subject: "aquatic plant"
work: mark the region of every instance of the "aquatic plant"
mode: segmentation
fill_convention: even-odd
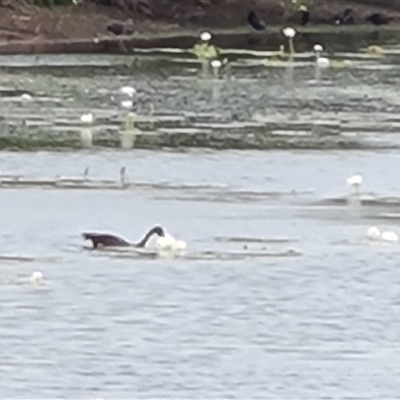
[[[308,11],[310,8],[313,2],[313,0],[281,0],[281,5],[285,12],[291,12]]]
[[[202,32],[200,35],[200,41],[193,46],[193,52],[200,61],[216,59],[219,55],[219,49],[214,45],[210,43],[212,36],[209,32]]]
[[[296,30],[294,28],[290,27],[286,27],[283,31],[284,36],[288,39],[289,45],[289,62],[287,68],[286,80],[285,84],[288,86],[293,86],[293,80],[294,58],[294,54],[295,52],[293,40],[296,34]]]

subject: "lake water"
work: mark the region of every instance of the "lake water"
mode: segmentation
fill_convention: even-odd
[[[214,152],[210,151],[166,152],[127,152],[35,153],[1,153],[0,166],[2,173],[48,177],[56,175],[77,176],[89,165],[91,178],[117,178],[120,166],[126,166],[131,187],[125,190],[80,190],[0,187],[1,264],[0,275],[0,336],[2,345],[0,395],[4,398],[68,398],[72,399],[173,398],[261,398],[299,399],[322,398],[398,398],[400,385],[399,308],[398,244],[368,243],[364,233],[372,225],[399,232],[397,220],[384,218],[382,214],[400,211],[398,163],[400,159],[398,152]],[[135,241],[153,224],[160,224],[189,244],[185,257],[153,259],[106,251],[92,252],[84,249],[80,234],[86,230],[113,232]],[[331,200],[347,198],[346,177],[361,171],[364,177],[363,193],[372,192],[377,203],[356,209]],[[45,282],[37,287],[27,283],[26,278],[35,270],[43,271]],[[390,207],[378,199],[389,196],[394,199]]]
[[[251,132],[255,120],[269,120],[277,133],[309,133],[314,120],[340,124],[341,134],[379,144],[388,143],[386,150],[294,151],[130,150],[95,149],[72,152],[1,152],[0,157],[0,329],[0,397],[10,399],[112,399],[153,398],[190,399],[221,398],[320,399],[382,399],[400,397],[400,306],[399,243],[369,242],[365,234],[371,225],[400,234],[399,118],[399,52],[393,47],[385,56],[368,59],[365,52],[337,57],[353,59],[352,67],[323,69],[321,83],[312,82],[315,72],[312,61],[295,69],[295,88],[285,87],[285,68],[255,64],[252,57],[232,61],[234,81],[221,83],[218,96],[212,96],[214,83],[197,81],[199,66],[186,60],[98,56],[9,57],[0,61],[4,69],[0,77],[1,135],[32,135],[78,125],[81,114],[93,111],[100,127],[119,129],[117,92],[122,85],[133,84],[138,91],[138,113],[145,117],[154,112],[158,129],[221,130],[221,135],[244,130]],[[153,258],[125,252],[84,250],[81,232],[90,231],[111,232],[135,241],[157,223],[166,228],[173,236],[187,241],[187,252],[179,258]],[[87,166],[90,180],[118,179],[120,168],[126,166],[129,188],[65,188],[55,185],[5,184],[8,173],[28,178],[80,177]],[[350,191],[345,179],[362,173],[361,204],[347,204]],[[41,285],[31,285],[29,275],[40,270],[45,278]],[[20,97],[26,90],[33,98]]]

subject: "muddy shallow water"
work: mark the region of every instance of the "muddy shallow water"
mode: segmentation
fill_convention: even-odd
[[[28,153],[1,153],[0,168],[3,174],[11,173],[29,176],[78,176],[89,165],[91,179],[117,179],[119,168],[126,165],[130,188],[117,190],[80,190],[0,187],[2,210],[0,216],[1,232],[0,307],[2,352],[0,394],[8,398],[207,398],[396,398],[399,386],[398,317],[398,244],[367,243],[364,232],[372,225],[397,231],[397,221],[380,217],[383,212],[399,213],[397,152],[235,152],[191,151],[183,153],[138,151],[134,152]],[[173,235],[188,241],[187,255],[177,259],[151,259],[108,252],[84,251],[80,233],[85,230],[111,231],[135,240],[156,222],[166,227]],[[346,177],[361,171],[365,179],[361,195],[370,194],[377,202],[357,209],[330,200],[347,198]],[[44,273],[45,282],[38,286],[16,283],[37,269]],[[389,196],[398,200],[389,207],[380,199]]]
[[[220,79],[199,79],[200,66],[193,56],[161,50],[133,56],[83,56],[69,55],[17,56],[0,59],[3,70],[0,80],[0,103],[2,111],[0,115],[0,149],[80,148],[81,129],[80,116],[91,111],[95,118],[92,129],[94,147],[120,147],[127,110],[122,109],[120,87],[133,84],[137,91],[136,101],[132,109],[137,115],[136,125],[141,131],[136,133],[135,147],[140,148],[170,148],[203,147],[229,149],[350,149],[398,147],[400,142],[399,97],[396,85],[400,76],[398,47],[391,45],[384,45],[370,54],[362,47],[356,52],[331,53],[332,49],[326,49],[332,63],[330,68],[321,70],[321,80],[316,81],[315,56],[309,51],[296,54],[293,84],[289,82],[288,61],[280,58],[277,52],[260,52],[225,49],[225,54],[230,61],[230,73],[222,68]]]

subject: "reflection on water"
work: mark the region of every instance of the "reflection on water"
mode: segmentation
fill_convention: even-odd
[[[399,178],[395,165],[400,161],[397,152],[161,152],[139,151],[131,152],[32,153],[2,153],[0,170],[23,176],[78,176],[89,165],[91,179],[114,179],[119,168],[125,165],[131,182],[142,182],[128,190],[53,190],[37,187],[0,190],[1,206],[0,313],[3,350],[0,366],[2,376],[1,395],[6,398],[26,398],[46,398],[263,398],[395,398],[399,387],[398,317],[398,243],[370,243],[364,235],[371,224],[386,230],[397,230],[397,220],[386,217],[398,212],[396,200],[390,208],[382,198],[398,199]],[[148,251],[138,255],[121,251],[89,251],[83,248],[81,231],[92,230],[116,233],[134,240],[156,223],[188,243],[186,254],[177,258],[160,258]],[[362,201],[357,214],[345,201],[349,192],[345,179],[358,170],[365,177],[359,196],[373,192],[369,202]],[[41,271],[45,278],[43,285],[33,286],[25,282],[34,271]],[[243,196],[230,200],[240,193],[293,193],[297,196]],[[190,202],[183,199],[188,190],[193,196]],[[206,195],[211,190],[217,198]]]

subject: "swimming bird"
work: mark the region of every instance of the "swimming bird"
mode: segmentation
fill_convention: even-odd
[[[167,251],[180,251],[186,249],[186,244],[187,243],[182,240],[177,240],[165,231],[163,236],[158,238],[156,244],[156,248],[162,252]]]
[[[122,93],[130,97],[134,97],[134,94],[135,96],[137,92],[135,88],[131,86],[125,86],[120,89],[121,93]]]
[[[123,108],[127,109],[131,109],[133,105],[133,101],[129,100],[122,100],[124,101],[120,101],[122,102],[120,103]]]
[[[382,231],[382,232],[375,226],[368,228],[366,236],[369,240],[374,241],[393,242],[397,242],[398,240],[398,236],[395,232],[391,231]]]
[[[363,177],[360,175],[353,175],[347,179],[347,184],[351,187],[353,187],[356,191],[356,193],[359,189],[363,181]]]
[[[391,242],[396,242],[398,241],[398,237],[396,233],[392,231],[382,231],[381,234],[381,239],[382,241]]]
[[[43,273],[39,271],[34,271],[29,278],[29,282],[32,284],[36,285],[42,283],[43,279]]]
[[[393,18],[382,16],[382,15],[378,13],[374,13],[366,18],[367,21],[372,23],[373,24],[378,26],[388,24]]]
[[[254,11],[252,11],[254,10],[250,11],[247,17],[247,21],[252,28],[258,31],[264,30],[266,27],[266,23],[258,17]]]
[[[99,247],[132,247],[141,248],[145,247],[150,238],[154,235],[161,237],[165,237],[165,233],[164,229],[159,226],[155,226],[147,232],[143,238],[139,242],[135,243],[129,242],[123,238],[111,234],[93,233],[83,233],[82,235],[85,240],[91,240],[93,247],[93,249],[97,249]]]
[[[33,99],[33,98],[30,94],[26,93],[22,93],[24,94],[20,94],[22,95],[20,96],[22,100],[29,101]]]
[[[368,239],[373,240],[379,240],[380,236],[380,231],[377,227],[373,226],[368,229],[366,235]]]

